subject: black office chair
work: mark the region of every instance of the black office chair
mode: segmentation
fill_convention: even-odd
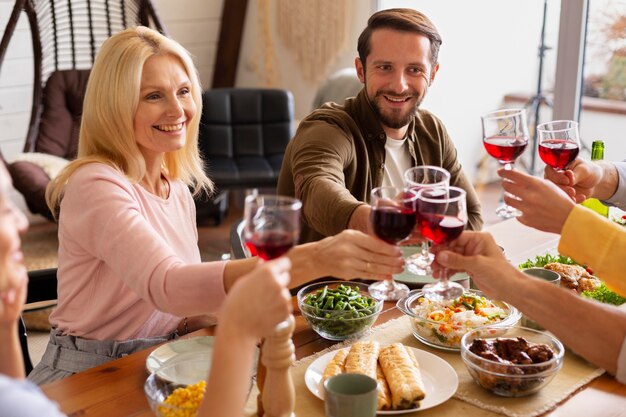
[[[37,270],[28,272],[29,280],[27,291],[28,291],[26,303],[32,303],[52,300],[56,300],[57,296],[57,268]],[[18,321],[18,330],[21,348],[24,360],[25,371],[27,376],[32,371],[33,367],[28,348],[27,332],[21,315]]]
[[[290,91],[277,89],[227,88],[219,88],[206,91],[203,95],[203,111],[200,124],[199,141],[199,148],[207,164],[207,174],[215,183],[219,197],[229,190],[236,189],[276,187],[285,149],[294,133],[294,100]],[[206,205],[212,203],[205,200],[203,195],[196,199],[196,207],[200,218],[206,211]],[[221,212],[216,215],[216,223],[220,222],[225,213]],[[222,204],[220,210],[228,209]]]

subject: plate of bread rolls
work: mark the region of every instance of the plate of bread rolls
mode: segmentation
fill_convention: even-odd
[[[376,379],[378,383],[378,415],[399,414],[431,408],[446,401],[456,392],[458,385],[458,377],[455,371],[446,361],[431,353],[398,343],[383,346],[375,341],[358,341],[351,346],[323,354],[310,364],[305,373],[305,383],[308,389],[320,399],[324,399],[324,391],[323,384],[325,380],[340,373],[361,373]]]

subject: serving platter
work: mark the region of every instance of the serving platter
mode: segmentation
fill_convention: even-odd
[[[458,377],[454,369],[447,362],[435,355],[419,349],[411,347],[416,358],[419,364],[426,394],[425,398],[421,403],[420,407],[404,410],[381,410],[376,413],[380,415],[391,415],[404,414],[428,409],[436,406],[446,401],[456,392],[458,385]],[[310,392],[317,397],[323,400],[323,388],[320,383],[325,369],[327,365],[332,359],[337,352],[336,350],[324,354],[317,358],[308,366],[304,376],[306,385]]]

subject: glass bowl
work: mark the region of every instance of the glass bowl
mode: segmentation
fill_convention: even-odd
[[[342,340],[358,338],[368,332],[377,319],[383,307],[383,301],[372,298],[368,291],[368,284],[342,281],[331,281],[311,284],[302,288],[297,294],[298,305],[304,317],[316,333],[326,339],[338,341]],[[343,291],[343,295],[335,296],[330,304],[327,295],[329,291],[339,293]],[[348,286],[351,292],[344,291]]]
[[[204,390],[194,385],[196,384],[203,383],[207,377],[210,364],[210,355],[188,355],[185,358],[181,357],[177,360],[165,364],[157,370],[149,375],[144,385],[144,392],[151,408],[157,417],[172,417],[176,416],[195,417],[204,394]],[[178,388],[193,390],[193,405],[186,404],[174,405],[165,402],[168,397]]]
[[[480,290],[466,290],[462,296],[453,300],[441,302],[435,302],[425,299],[421,290],[413,290],[408,295],[397,302],[397,307],[405,314],[409,316],[413,334],[418,340],[430,346],[451,351],[459,351],[463,335],[469,331],[488,326],[511,326],[516,324],[521,316],[520,312],[513,306],[505,302],[489,300]]]
[[[536,393],[549,383],[561,368],[563,362],[564,348],[561,342],[550,334],[525,327],[488,327],[471,331],[463,336],[461,344],[461,357],[474,381],[482,387],[498,395],[508,397],[522,397]],[[551,348],[553,355],[550,359],[541,358],[539,353],[527,355],[527,359],[533,358],[535,363],[517,364],[509,361],[503,362],[487,359],[472,352],[470,348],[475,339],[481,339],[492,340],[497,338],[514,339],[523,338],[531,344],[544,344]],[[516,339],[515,344],[520,343]]]

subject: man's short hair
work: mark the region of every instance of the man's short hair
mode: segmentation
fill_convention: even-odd
[[[430,57],[431,65],[436,65],[440,46],[442,42],[441,36],[432,21],[425,15],[417,10],[405,8],[396,8],[379,11],[375,13],[368,19],[367,26],[359,36],[357,48],[360,60],[364,66],[371,49],[370,41],[371,35],[374,30],[382,28],[415,33],[425,36],[430,39]]]

